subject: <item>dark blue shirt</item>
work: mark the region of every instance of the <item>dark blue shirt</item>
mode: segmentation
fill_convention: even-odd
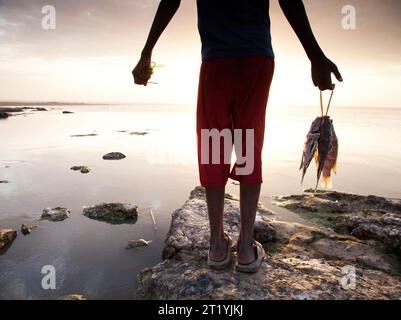
[[[202,44],[202,59],[242,56],[265,56],[274,57],[274,55],[271,43],[269,9],[269,0],[197,0],[198,14],[198,26]]]

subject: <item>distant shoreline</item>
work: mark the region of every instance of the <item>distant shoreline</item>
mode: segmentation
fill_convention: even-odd
[[[121,105],[119,106],[128,105],[164,105],[185,106],[192,105],[192,103],[176,103],[144,102],[110,102],[112,103],[104,102],[97,102],[99,103],[91,102],[64,102],[46,101],[42,102],[22,101],[0,101],[0,107],[14,107],[37,106],[106,106]],[[387,107],[373,106],[336,106],[336,108],[345,109],[345,108],[360,109],[387,109],[394,110],[401,109],[401,107],[393,107],[385,106]],[[298,106],[292,105],[288,105],[287,108],[310,108],[315,106],[308,106],[302,105]]]

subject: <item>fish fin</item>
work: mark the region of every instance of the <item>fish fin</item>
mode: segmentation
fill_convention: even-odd
[[[337,170],[336,163],[335,163],[332,169],[333,173],[336,174],[337,172]]]

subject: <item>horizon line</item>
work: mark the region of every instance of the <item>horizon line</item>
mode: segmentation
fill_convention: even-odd
[[[12,101],[0,100],[0,107],[10,107],[33,106],[80,106],[78,105],[87,106],[91,106],[124,105],[168,105],[185,106],[192,105],[196,106],[196,102],[194,103],[186,102],[188,103],[181,102],[177,103],[165,102],[139,102],[141,101],[133,102],[82,102],[60,101]],[[400,109],[400,106],[355,106],[350,106],[342,105],[340,106],[335,106],[338,108],[355,108],[390,109]],[[289,104],[285,107],[309,107],[309,105],[300,105],[300,106]]]

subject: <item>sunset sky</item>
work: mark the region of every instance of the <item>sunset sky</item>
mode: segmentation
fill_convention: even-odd
[[[0,0],[0,101],[50,101],[179,103],[192,104],[196,101],[197,81],[200,62],[200,41],[197,31],[196,0],[183,0],[178,12],[154,50],[153,60],[166,67],[157,69],[152,80],[160,84],[146,87],[134,86],[130,70],[135,66],[148,32],[159,1],[153,0]],[[335,96],[335,104],[346,106],[400,107],[401,95],[401,0],[329,0],[325,1],[307,0],[305,4],[315,34],[327,56],[337,64],[344,78],[344,83],[338,85]],[[312,105],[318,101],[318,90],[312,84],[310,77],[310,65],[299,43],[281,11],[276,0],[271,0],[271,11],[273,47],[276,55],[276,70],[271,93],[270,105]],[[344,30],[341,25],[342,16],[341,9],[346,3],[356,7],[356,30]],[[43,16],[41,10],[44,5],[54,5],[56,9],[56,30],[44,30],[41,25]]]

